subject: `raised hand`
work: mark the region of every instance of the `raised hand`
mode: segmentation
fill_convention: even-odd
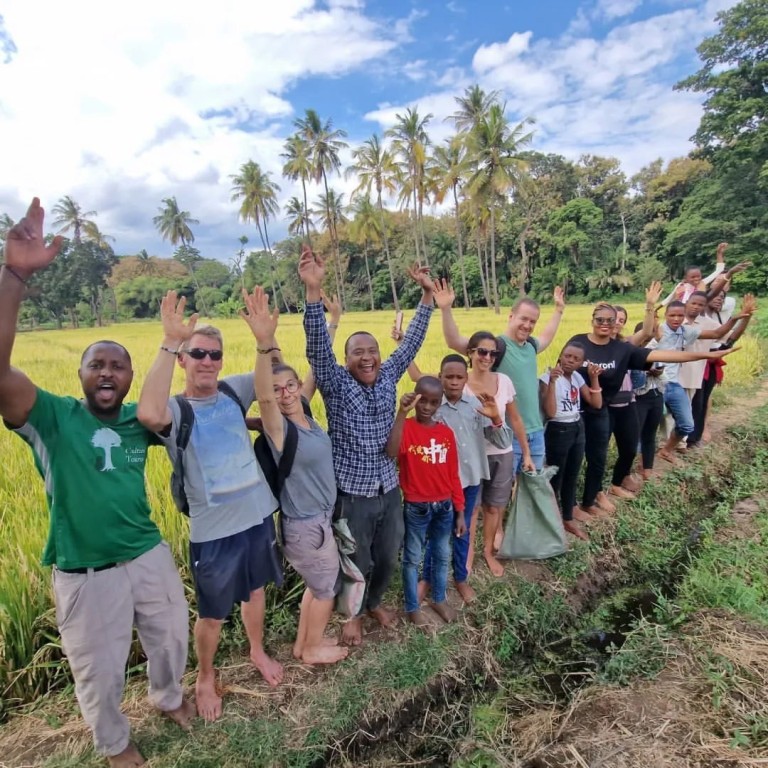
[[[589,363],[587,367],[587,373],[590,379],[596,379],[602,374],[603,370],[601,367],[593,363]]]
[[[176,290],[169,290],[161,301],[160,313],[164,334],[167,340],[180,344],[188,340],[194,333],[199,314],[195,312],[185,323],[184,314],[187,299],[183,296],[179,299]]]
[[[433,295],[436,306],[440,309],[447,309],[451,307],[455,299],[455,292],[448,280],[439,278],[434,281],[433,288]]]
[[[751,261],[747,261],[745,262],[741,262],[732,267],[726,272],[726,277],[730,278],[733,275],[746,270],[753,265]]]
[[[330,322],[333,324],[338,325],[342,312],[342,308],[338,297],[335,293],[331,298],[321,290],[321,296],[324,306],[330,317]]]
[[[553,366],[555,367],[550,368],[549,373],[550,380],[550,384],[554,384],[557,380],[564,375],[562,368],[558,365]]]
[[[742,300],[741,312],[742,316],[747,316],[753,314],[757,309],[757,303],[755,298],[753,294],[749,293],[745,294]]]
[[[560,286],[555,286],[553,293],[553,297],[555,308],[558,312],[563,312],[565,308],[565,294],[563,288]]]
[[[404,337],[404,332],[398,329],[396,325],[393,324],[390,335],[395,342],[398,346],[401,344]]]
[[[740,347],[732,347],[734,348],[710,351],[710,352],[702,354],[703,359],[720,359],[741,349]]]
[[[415,265],[408,269],[408,273],[412,280],[419,284],[424,292],[432,292],[434,288],[432,279],[429,274],[429,268]]]
[[[728,246],[728,242],[723,242],[718,245],[716,256],[717,263],[724,263],[724,253]]]
[[[475,409],[478,413],[490,419],[494,424],[498,424],[501,420],[501,416],[495,398],[491,395],[487,393],[479,393],[476,396],[481,403],[481,407]]]
[[[304,245],[302,251],[298,268],[299,277],[306,287],[320,289],[325,276],[324,262],[322,258],[314,254],[308,245]]]
[[[409,393],[405,393],[401,398],[399,408],[402,413],[406,414],[415,407],[416,403],[420,400],[422,394],[416,394],[414,391]]]
[[[646,305],[655,306],[661,296],[662,288],[662,283],[659,281],[653,281],[645,293],[646,299]]]
[[[274,337],[278,322],[279,310],[276,306],[271,313],[269,309],[269,298],[263,288],[255,286],[251,295],[246,290],[242,291],[243,299],[246,309],[240,312],[240,316],[246,321],[258,343],[266,345],[270,343]]]
[[[9,230],[4,247],[5,262],[21,279],[25,280],[37,271],[49,265],[59,252],[63,238],[57,235],[49,245],[45,244],[43,233],[44,211],[40,204],[39,198],[34,197],[24,217]]]

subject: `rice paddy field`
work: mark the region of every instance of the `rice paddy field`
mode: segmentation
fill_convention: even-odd
[[[0,454],[4,466],[0,481],[0,720],[7,707],[37,698],[68,677],[62,663],[52,606],[49,570],[39,564],[48,524],[42,481],[34,468],[31,452],[22,441],[6,430],[0,430]],[[18,334],[12,363],[27,373],[36,384],[56,394],[80,394],[77,370],[82,349],[95,340],[109,337],[127,346],[133,357],[135,376],[129,400],[137,398],[141,384],[161,342],[162,328],[158,322],[83,329]],[[162,449],[153,449],[148,464],[147,487],[154,516],[185,573],[186,521],[174,508],[168,490],[169,463]],[[224,375],[249,371],[253,366],[255,344],[245,323],[239,319],[216,321],[225,338]],[[758,340],[747,335],[740,344],[742,350],[728,358],[723,390],[747,385],[764,370],[764,349]],[[342,317],[335,349],[341,359],[344,338],[358,330],[371,331],[379,340],[384,358],[395,348],[389,336],[394,315],[388,312],[350,313]],[[591,306],[568,306],[554,343],[538,357],[540,373],[553,364],[563,343],[573,334],[589,331]],[[278,338],[286,361],[295,366],[301,376],[308,372],[300,315],[281,316]],[[460,330],[467,335],[482,328],[501,333],[506,325],[506,312],[499,316],[487,309],[455,310]],[[423,372],[436,372],[441,358],[449,351],[444,342],[437,312],[417,361]],[[642,305],[629,305],[629,328],[642,317]],[[316,417],[323,423],[326,417],[319,396],[312,404]],[[541,330],[551,316],[552,308],[544,306],[537,330]],[[407,376],[400,383],[401,394],[411,388]],[[173,391],[181,390],[182,377],[178,370]],[[406,324],[412,313],[406,312]]]

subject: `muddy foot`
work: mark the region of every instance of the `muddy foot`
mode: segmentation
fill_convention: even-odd
[[[302,658],[303,663],[314,665],[331,664],[336,663],[348,657],[349,649],[341,646],[330,646],[322,644],[318,646],[305,648]]]
[[[578,538],[582,540],[589,540],[588,534],[579,526],[577,522],[571,521],[564,521],[564,529],[569,533]]]
[[[446,601],[443,601],[439,603],[432,602],[430,606],[444,622],[451,623],[455,621],[458,615],[456,611],[448,605]]]
[[[504,572],[504,566],[491,554],[487,552],[484,552],[484,558],[492,575],[498,578],[502,576]]]
[[[342,628],[341,639],[341,643],[348,646],[359,646],[362,642],[362,619],[358,617],[347,621]]]
[[[418,627],[430,627],[431,623],[425,613],[420,609],[419,610],[407,613],[406,615],[409,621],[413,624]]]
[[[455,588],[465,604],[469,604],[476,598],[476,594],[473,588],[466,582],[455,583]]]
[[[641,476],[629,475],[625,477],[622,483],[622,488],[634,493],[638,492],[642,489],[643,481]]]
[[[608,497],[602,490],[597,495],[596,502],[599,507],[607,512],[612,513],[616,513],[616,506]]]
[[[373,618],[385,629],[392,627],[396,621],[396,613],[393,611],[381,605],[367,612],[371,618]]]
[[[632,500],[636,498],[636,494],[620,486],[611,485],[608,494],[617,498],[627,500]]]
[[[141,754],[133,744],[129,742],[128,746],[120,753],[114,756],[108,757],[108,761],[110,768],[136,768],[139,766],[145,765],[146,761]]]
[[[206,722],[213,722],[221,716],[222,712],[222,699],[217,690],[214,677],[201,679],[198,675],[195,692],[195,702],[198,713]]]
[[[194,703],[184,697],[180,706],[173,710],[163,711],[163,715],[173,721],[183,730],[188,731],[191,727],[192,721],[197,715],[197,709]]]
[[[580,506],[575,506],[572,511],[572,516],[575,521],[587,523],[594,520],[594,516],[588,512],[583,510]]]
[[[680,466],[680,461],[678,458],[667,451],[663,449],[657,452],[657,457],[663,460],[676,467]]]

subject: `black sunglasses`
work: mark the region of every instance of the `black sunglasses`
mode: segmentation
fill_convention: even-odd
[[[498,356],[498,351],[484,348],[475,348],[473,351],[477,353],[481,357],[489,357],[489,356],[494,358]]]
[[[210,357],[211,361],[220,361],[223,356],[223,351],[219,349],[214,349],[212,350],[200,348],[192,348],[185,351],[190,357],[196,360],[203,360],[206,356]]]
[[[612,317],[594,317],[593,322],[598,325],[606,325],[611,326],[615,324],[616,320]]]

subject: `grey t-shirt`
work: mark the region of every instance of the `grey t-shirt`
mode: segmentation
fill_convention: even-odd
[[[326,514],[333,509],[337,494],[337,487],[334,473],[331,442],[329,437],[314,420],[309,419],[310,429],[306,429],[297,424],[298,438],[296,453],[291,471],[284,484],[281,495],[281,511],[287,518],[309,518],[321,513]],[[270,448],[276,463],[281,457],[269,439]],[[287,434],[287,420],[284,416],[284,434]]]
[[[188,445],[184,453],[184,470],[185,488],[189,503],[190,521],[190,540],[197,543],[215,540],[236,534],[260,523],[276,509],[277,505],[256,459],[250,435],[247,429],[239,406],[226,394],[219,392],[207,398],[188,398],[196,416]],[[231,386],[247,411],[255,399],[253,373],[224,377],[225,382]],[[180,418],[180,408],[172,397],[169,404],[172,415],[171,433],[161,438],[173,462],[176,452],[176,439]]]

